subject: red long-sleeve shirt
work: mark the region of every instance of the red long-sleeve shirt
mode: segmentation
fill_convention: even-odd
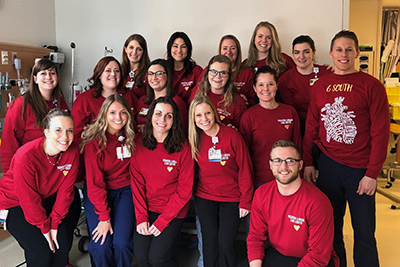
[[[283,103],[293,106],[295,108],[299,115],[300,120],[305,121],[306,119],[309,104],[310,100],[310,94],[313,82],[316,77],[319,78],[328,74],[333,73],[329,70],[327,70],[325,66],[314,64],[314,68],[318,68],[318,73],[316,74],[313,72],[307,75],[303,75],[299,73],[296,67],[288,70],[282,74],[279,78],[279,90]]]
[[[268,236],[273,247],[282,254],[286,256],[301,258],[298,267],[326,267],[333,256],[336,267],[339,267],[339,260],[333,249],[334,226],[333,215],[333,210],[329,200],[316,186],[303,180],[300,187],[294,194],[286,196],[280,194],[277,187],[277,182],[273,181],[258,188],[255,192],[252,207],[250,214],[250,228],[247,240],[248,258],[250,262],[254,260],[263,260],[265,256],[265,242]]]
[[[74,196],[74,191],[73,186],[77,177],[79,161],[79,148],[75,143],[71,144],[67,151],[61,153],[60,158],[50,158],[51,164],[48,159],[43,149],[44,137],[33,140],[17,150],[12,160],[9,171],[5,173],[0,182],[0,209],[6,209],[18,206],[21,206],[27,222],[38,227],[42,233],[47,233],[51,229],[56,229],[68,212]],[[51,214],[47,216],[43,205],[56,198]]]
[[[192,73],[186,77],[183,77],[184,74],[186,70],[185,68],[179,71],[173,71],[172,78],[172,82],[173,88],[177,94],[181,97],[184,102],[189,106],[190,103],[189,99],[191,94],[192,89],[200,82],[203,76],[202,77],[203,69],[199,66],[197,65],[196,64],[192,70]]]
[[[93,97],[93,95],[95,88],[93,88],[79,95],[72,107],[71,113],[74,118],[74,141],[80,143],[81,139],[81,135],[84,127],[92,122],[97,116],[105,99],[102,95],[97,98]],[[135,116],[138,111],[137,107],[138,101],[137,96],[130,90],[124,89],[120,89],[116,92],[124,97],[130,105],[131,109],[132,116]]]
[[[220,129],[216,136],[218,137],[218,142],[215,146],[215,149],[220,149],[222,154],[221,162],[209,162],[208,153],[210,148],[213,147],[212,138],[203,132],[201,135],[201,140],[198,157],[199,173],[197,186],[195,191],[195,195],[202,198],[215,201],[228,202],[239,202],[239,208],[250,209],[254,189],[250,156],[246,145],[242,137],[238,131],[228,126],[220,125]]]
[[[130,169],[132,178],[131,182],[137,225],[144,222],[149,222],[148,215],[148,210],[161,214],[153,224],[161,231],[165,229],[173,219],[185,217],[189,208],[189,200],[192,194],[194,171],[194,162],[191,156],[190,147],[186,143],[181,151],[169,155],[165,149],[163,143],[158,143],[157,147],[152,151],[145,148],[141,143],[141,137],[139,134],[136,138],[136,149],[132,157]]]
[[[280,104],[276,109],[266,109],[259,105],[254,106],[245,111],[241,119],[239,130],[243,136],[249,149],[253,166],[255,180],[256,184],[268,182],[274,180],[274,177],[268,163],[271,149],[274,143],[279,140],[288,140],[292,141],[301,149],[301,138],[299,118],[294,108],[288,105]]]
[[[286,62],[286,71],[290,69],[295,68],[296,66],[293,59],[288,55],[285,53],[281,53]],[[266,59],[264,58],[265,59],[258,60],[254,66],[253,67],[255,71],[255,72],[260,68],[263,66],[266,66]],[[247,60],[246,58],[242,63],[243,64],[245,64]]]
[[[43,129],[35,127],[35,114],[30,104],[27,105],[25,109],[23,119],[21,117],[23,105],[23,98],[21,95],[9,105],[5,119],[2,135],[2,141],[0,149],[1,161],[3,172],[7,172],[10,166],[11,160],[18,148],[30,141],[43,136]],[[59,106],[56,102],[50,101],[46,101],[49,110],[58,107],[64,110],[69,110],[68,106],[63,98],[60,98]]]
[[[86,144],[84,150],[84,155],[86,171],[87,191],[89,199],[93,204],[100,221],[105,221],[110,220],[110,210],[107,199],[107,190],[116,190],[130,185],[130,177],[129,170],[130,158],[125,158],[122,160],[117,158],[117,148],[121,151],[122,143],[118,140],[119,136],[112,135],[106,132],[107,143],[105,148],[100,153],[99,139],[97,138]]]
[[[329,74],[319,79],[314,85],[311,91],[311,96],[306,125],[306,131],[303,143],[303,158],[306,166],[312,166],[311,143],[315,142],[324,154],[341,164],[354,168],[366,168],[366,176],[376,178],[386,158],[390,124],[389,106],[385,89],[381,82],[368,74],[360,72],[345,75]]]

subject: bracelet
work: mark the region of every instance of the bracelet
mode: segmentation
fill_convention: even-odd
[[[100,223],[110,223],[110,220],[106,220],[108,221],[100,221]]]

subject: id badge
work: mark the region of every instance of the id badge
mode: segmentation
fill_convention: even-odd
[[[129,89],[132,89],[135,83],[134,81],[130,82],[127,82],[125,87]]]
[[[319,79],[317,78],[313,78],[315,79],[310,79],[310,80],[309,83],[310,81],[310,86],[314,86],[312,85]]]
[[[141,117],[146,117],[149,109],[147,108],[142,108],[139,113],[138,115]]]
[[[216,149],[213,147],[209,149],[208,154],[209,162],[221,162],[222,155],[221,150],[222,149]]]
[[[123,145],[123,158],[129,158],[131,157],[131,153],[127,146],[125,145]]]
[[[8,212],[10,211],[6,210],[0,210],[0,223],[4,224],[3,225],[4,230],[7,230],[6,225],[6,220],[8,216]]]

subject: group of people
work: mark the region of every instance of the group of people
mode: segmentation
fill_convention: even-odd
[[[333,37],[329,53],[333,61],[333,68],[315,64],[313,58],[316,52],[314,41],[305,35],[295,38],[292,46],[293,58],[282,53],[276,28],[270,22],[260,22],[253,31],[247,59],[242,62],[241,48],[238,39],[232,35],[222,36],[216,56],[212,57],[204,70],[192,59],[192,43],[184,32],[175,32],[167,42],[167,58],[150,61],[146,40],[139,34],[130,35],[124,45],[121,64],[113,57],[104,57],[97,64],[89,81],[92,87],[77,98],[69,112],[58,83],[58,70],[50,60],[42,59],[33,66],[30,89],[10,105],[7,113],[0,150],[4,175],[0,182],[0,209],[8,211],[6,226],[24,250],[28,266],[70,266],[68,256],[72,243],[72,237],[80,212],[78,188],[83,190],[84,204],[91,241],[88,246],[93,266],[130,266],[134,255],[139,266],[177,266],[180,233],[192,196],[195,204],[200,256],[198,266],[236,266],[235,239],[242,217],[248,224],[247,250],[250,266],[347,266],[342,232],[344,212],[348,200],[355,236],[354,259],[356,266],[379,266],[375,237],[375,199],[376,179],[385,159],[389,133],[389,113],[385,89],[378,80],[355,69],[354,64],[359,52],[357,36],[352,32],[343,30]]]

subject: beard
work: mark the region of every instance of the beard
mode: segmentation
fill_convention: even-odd
[[[280,184],[285,185],[289,184],[296,180],[299,176],[299,170],[295,170],[297,171],[293,171],[291,176],[287,179],[283,180],[279,175],[279,171],[273,172],[273,174],[275,178]]]

